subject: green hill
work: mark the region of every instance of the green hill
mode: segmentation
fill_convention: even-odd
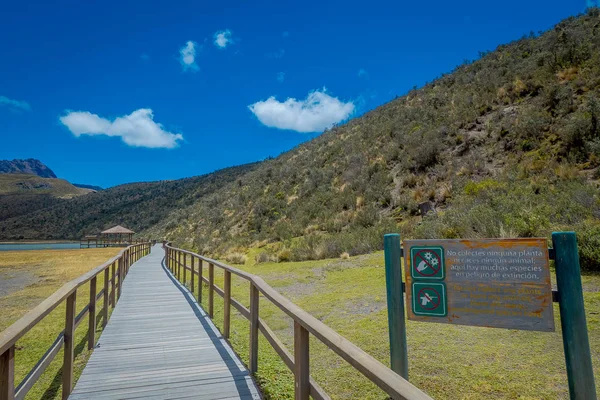
[[[600,154],[600,19],[598,9],[592,9],[585,15],[568,19],[538,36],[532,35],[489,52],[430,83],[341,126],[334,127],[318,137],[278,157],[252,166],[181,181],[128,185],[93,194],[23,216],[0,221],[0,238],[15,236],[55,235],[72,238],[110,223],[122,223],[145,235],[169,238],[177,243],[219,257],[242,260],[244,255],[253,261],[318,259],[365,253],[381,248],[383,232],[400,231],[404,237],[473,237],[548,236],[552,230],[577,229],[586,268],[600,268],[600,205],[598,197]],[[417,205],[428,200],[438,210],[421,221]]]
[[[548,236],[553,229],[574,229],[581,233],[582,250],[588,249],[586,267],[598,267],[598,257],[592,254],[600,233],[598,187],[600,155],[600,21],[598,9],[592,9],[588,14],[566,20],[541,35],[527,37],[496,49],[421,88],[333,129],[279,157],[261,163],[257,168],[185,209],[175,210],[170,217],[148,230],[155,236],[164,236],[181,244],[221,257],[259,247],[266,253],[257,257],[299,260],[365,253],[381,247],[383,231],[401,230],[404,237],[471,237]],[[418,203],[431,201],[438,210],[420,222]]]
[[[138,232],[145,230],[165,218],[172,210],[188,206],[201,199],[207,194],[234,180],[240,175],[254,168],[254,164],[250,164],[221,170],[208,175],[171,181],[137,183],[118,186],[97,192],[87,189],[88,195],[52,203],[35,211],[15,216],[5,215],[4,221],[0,212],[0,240],[21,239],[78,239],[87,234],[93,234],[116,224],[124,225]],[[2,210],[1,197],[0,195],[0,210]]]
[[[34,194],[43,195],[48,195],[61,198],[69,198],[89,193],[91,190],[77,187],[64,180],[56,178],[45,178],[34,175],[14,173],[8,173],[6,174],[0,174],[0,195],[30,195]]]

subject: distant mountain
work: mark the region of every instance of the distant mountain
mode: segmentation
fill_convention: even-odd
[[[99,186],[89,185],[85,184],[73,183],[74,186],[79,188],[88,189],[96,191],[99,191],[104,190],[103,188]]]
[[[206,175],[171,181],[133,183],[117,186],[69,199],[29,196],[26,203],[22,203],[23,196],[3,196],[0,189],[0,240],[27,239],[77,239],[87,234],[98,232],[116,224],[121,224],[137,232],[141,232],[160,222],[177,211],[188,207],[253,170],[259,164],[248,164],[242,166],[227,168]],[[0,174],[0,179],[18,175]]]
[[[35,159],[15,159],[13,160],[0,160],[0,174],[23,174],[36,175],[43,178],[58,178],[52,170],[39,160]]]

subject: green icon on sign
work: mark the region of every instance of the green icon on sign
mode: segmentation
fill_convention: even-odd
[[[444,283],[424,282],[414,282],[412,285],[412,310],[415,315],[423,316],[444,317],[447,315],[447,309],[446,288]]]
[[[411,260],[410,258],[411,276],[414,279],[444,280],[445,276],[445,272],[444,249],[440,246],[413,246],[410,250]]]

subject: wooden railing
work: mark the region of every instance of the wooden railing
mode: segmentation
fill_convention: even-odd
[[[62,399],[68,399],[73,387],[74,336],[75,330],[88,314],[89,325],[87,338],[88,349],[93,349],[95,342],[96,320],[96,302],[104,297],[103,307],[100,311],[102,316],[102,327],[107,324],[109,313],[109,303],[114,307],[121,294],[123,280],[127,274],[131,265],[140,258],[150,253],[151,246],[149,242],[129,246],[117,255],[100,266],[67,283],[0,334],[0,400],[22,400],[59,352],[64,346],[64,356],[62,370]],[[54,342],[33,368],[15,389],[14,372],[15,344],[22,337],[32,328],[61,304],[65,299],[66,307],[65,329],[59,334]],[[77,289],[90,281],[89,303],[76,315],[76,301]],[[104,288],[97,293],[97,276],[104,272]]]
[[[316,400],[331,399],[310,376],[309,363],[309,337],[310,333],[394,399],[412,399],[416,400],[431,399],[430,397],[396,373],[280,294],[259,277],[211,259],[186,250],[175,248],[165,242],[166,264],[175,277],[187,284],[187,271],[190,271],[190,286],[192,293],[197,294],[199,301],[202,301],[202,283],[208,284],[208,314],[212,319],[214,315],[214,292],[224,299],[223,325],[222,336],[228,338],[230,333],[231,309],[232,305],[244,317],[250,321],[249,371],[254,374],[258,369],[258,332],[261,332],[282,360],[293,373],[295,378],[295,400],[307,400],[309,396]],[[294,355],[287,350],[283,343],[259,316],[259,293],[294,320]],[[250,282],[250,308],[231,297],[231,280],[232,274]],[[223,289],[214,284],[214,266],[224,270]],[[208,277],[203,276],[203,262],[208,263]]]

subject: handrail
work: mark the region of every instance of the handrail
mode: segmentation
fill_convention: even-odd
[[[208,284],[208,315],[213,318],[213,292],[224,298],[224,309],[223,336],[228,339],[230,322],[230,306],[236,308],[242,316],[250,321],[250,346],[249,369],[251,373],[257,372],[258,348],[258,331],[262,332],[275,351],[295,375],[295,400],[306,400],[311,396],[315,399],[330,399],[309,375],[309,333],[319,340],[394,399],[424,400],[432,398],[354,344],[280,294],[260,277],[190,251],[176,248],[167,242],[162,242],[166,253],[166,264],[173,274],[180,280],[186,281],[186,271],[191,271],[191,288],[194,293],[194,276],[198,274],[198,298],[202,301],[201,291],[202,287],[201,282]],[[263,320],[258,317],[259,311],[258,305],[259,293],[294,320],[294,353],[293,357]],[[231,297],[231,273],[250,282],[250,309],[245,307]],[[224,289],[217,287],[214,283],[214,265],[224,270]],[[209,278],[203,277],[202,262],[208,262]],[[199,260],[197,272],[194,267],[194,258]],[[190,269],[187,264],[188,254],[192,262]],[[180,261],[183,254],[183,263]]]
[[[131,245],[119,252],[119,254],[97,267],[66,283],[37,306],[0,333],[0,400],[23,399],[29,390],[38,379],[63,346],[64,347],[62,399],[66,399],[72,391],[73,382],[74,332],[85,316],[89,316],[89,322],[87,339],[88,343],[88,349],[92,349],[95,343],[96,319],[96,302],[104,297],[104,305],[101,311],[103,318],[104,327],[109,317],[108,310],[109,303],[114,307],[121,293],[122,282],[128,272],[130,265],[150,252],[151,242]],[[15,390],[14,375],[14,363],[15,343],[32,328],[61,304],[66,299],[66,315],[65,328],[57,337],[55,341]],[[89,303],[84,306],[80,313],[76,315],[76,296],[78,288],[90,281]],[[98,275],[104,271],[104,286],[98,293],[96,285]]]

